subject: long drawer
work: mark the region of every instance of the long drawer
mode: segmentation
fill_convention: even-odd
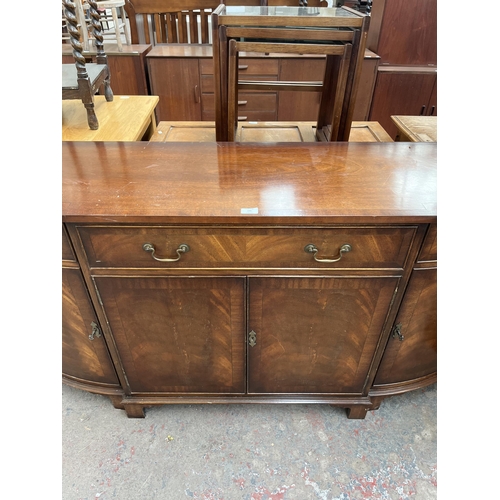
[[[391,226],[307,228],[282,227],[278,228],[258,227],[249,228],[219,227],[113,226],[102,226],[94,225],[77,227],[90,267],[95,268],[302,268],[320,269],[324,268],[357,269],[384,268],[399,269],[403,267],[416,230],[415,226]],[[170,261],[160,261],[155,259],[170,259]]]

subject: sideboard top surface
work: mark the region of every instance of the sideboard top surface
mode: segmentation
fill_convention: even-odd
[[[309,224],[346,223],[435,223],[437,215],[437,145],[433,143],[284,143],[262,144],[220,143],[66,142],[62,145],[62,214],[64,222],[146,223]]]

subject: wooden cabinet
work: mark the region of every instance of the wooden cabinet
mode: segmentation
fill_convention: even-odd
[[[145,45],[124,45],[122,53],[115,49],[110,49],[106,48],[106,53],[110,70],[112,91],[116,95],[149,95],[149,84],[146,65],[146,56],[153,46],[147,44]],[[74,63],[74,59],[72,55],[72,47],[68,44],[62,44],[62,63]],[[89,52],[84,54],[89,61],[94,62],[96,57],[95,48],[91,48]]]
[[[144,407],[157,404],[201,402],[219,403],[306,402],[324,403],[346,407],[350,418],[363,418],[368,410],[377,408],[383,397],[423,386],[435,380],[432,349],[435,274],[432,269],[435,247],[435,144],[416,144],[410,149],[402,143],[297,143],[282,145],[221,143],[161,144],[63,143],[63,217],[86,288],[102,329],[102,346],[107,348],[120,382],[123,397],[117,402],[132,417],[144,417]],[[389,337],[399,321],[409,342],[396,343]],[[67,364],[78,366],[80,362],[68,354]],[[87,344],[82,343],[82,358],[86,358]]]
[[[148,69],[151,81],[151,93],[160,97],[157,113],[157,121],[215,121],[214,87],[212,49],[211,45],[176,45],[157,45],[148,54],[147,59]],[[288,92],[252,91],[239,93],[239,116],[241,121],[316,121],[319,108],[319,93],[305,92]],[[325,61],[323,56],[296,57],[281,55],[243,54],[240,63],[240,78],[249,80],[292,81],[301,81],[315,79],[322,81],[324,72]],[[366,121],[368,117],[379,58],[375,53],[366,50],[353,120]]]
[[[437,74],[435,68],[384,67],[379,69],[372,104],[370,116],[372,120],[378,121],[381,125],[394,140],[397,136],[398,130],[390,117],[396,115],[421,116],[437,116]]]
[[[63,226],[62,240],[63,244],[62,253],[63,260],[62,279],[62,371],[65,382],[76,387],[84,386],[88,389],[112,396],[122,393],[112,361],[102,334],[102,329],[87,291],[87,287],[78,264],[74,255],[65,230]]]
[[[159,96],[159,103],[156,109],[156,115],[157,121],[166,120],[201,120],[201,113],[200,78],[198,61],[194,59],[184,58],[177,58],[169,61],[169,65],[160,65],[155,62],[148,61],[149,74],[152,86],[152,94]]]
[[[394,140],[398,131],[390,119],[390,115],[410,115],[414,116],[425,115],[437,116],[437,0],[420,0],[416,2],[408,2],[404,0],[377,0],[373,5],[367,43],[368,48],[380,55],[380,60],[369,119],[380,123]]]
[[[374,391],[387,391],[391,386],[415,384],[427,377],[431,377],[437,372],[437,239],[437,227],[434,223],[430,227],[421,252],[412,274],[406,291],[404,300],[397,317],[374,384]]]

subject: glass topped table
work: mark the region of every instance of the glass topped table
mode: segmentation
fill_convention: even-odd
[[[314,90],[311,85],[309,90],[322,92],[317,130],[324,130],[327,123],[334,121],[339,125],[331,126],[325,136],[329,140],[348,141],[363,58],[370,17],[365,14],[346,7],[298,7],[276,6],[271,7],[247,6],[228,6],[221,4],[212,12],[212,33],[214,66],[216,132],[218,141],[231,140],[230,127],[232,131],[235,102],[228,100],[230,86],[232,96],[238,94],[232,91],[245,85],[248,89],[256,83],[239,82],[233,71],[229,80],[229,61],[231,57],[233,69],[235,64],[234,54],[230,55],[229,46],[232,42],[232,50],[252,51],[252,44],[256,51],[273,53],[273,48],[280,53],[310,53],[314,50],[326,56],[326,68],[321,90]],[[347,46],[344,59],[340,59],[329,52],[331,45]],[[301,90],[305,87],[292,89],[294,82],[282,82],[285,90]],[[337,85],[337,81],[342,81],[340,89]],[[297,51],[299,45],[304,52]],[[304,80],[298,76],[297,80]]]

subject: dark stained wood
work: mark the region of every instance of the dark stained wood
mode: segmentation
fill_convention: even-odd
[[[152,93],[159,96],[159,103],[156,109],[157,121],[166,120],[201,120],[201,98],[200,77],[198,61],[192,58],[180,58],[169,60],[168,65],[162,64],[162,61],[155,58],[147,58],[148,71],[152,88]],[[184,83],[179,86],[179,80]]]
[[[436,269],[416,269],[412,275],[405,296],[403,304],[396,319],[394,324],[401,324],[401,332],[404,337],[402,341],[397,338],[390,338],[375,380],[375,387],[388,384],[405,383],[412,380],[431,375],[437,373],[437,288]]]
[[[106,387],[119,387],[118,379],[109,355],[103,335],[90,340],[89,336],[92,332],[91,322],[99,323],[96,316],[79,269],[63,269],[62,274],[62,364],[63,376],[69,377],[79,382],[85,382],[89,384],[96,384]]]
[[[249,362],[249,393],[342,393],[361,394],[394,291],[399,280],[395,278],[250,278],[249,330],[256,332],[256,346],[248,348]]]
[[[394,140],[399,131],[391,119],[391,115],[407,115],[412,116],[427,115],[432,106],[430,100],[437,81],[436,70],[431,68],[420,69],[416,68],[412,69],[408,68],[393,67],[380,69],[374,91],[370,116],[370,120],[378,121]],[[435,108],[434,115],[438,114]]]
[[[373,4],[373,8],[371,14],[373,19],[368,38],[368,47],[382,57],[384,64],[403,65],[437,65],[437,0],[420,0],[412,3],[406,0],[376,0]]]
[[[167,392],[186,393],[199,392],[244,393],[244,280],[240,278],[119,278],[97,277],[96,281],[103,304],[127,377],[131,392]]]
[[[437,261],[437,224],[430,224],[429,228],[425,239],[420,253],[418,259],[419,262],[424,262],[428,261],[435,262]]]
[[[407,223],[436,222],[436,143],[371,143],[291,144],[189,143],[80,143],[64,142],[62,146],[63,189],[62,194],[62,213],[64,222],[75,222],[182,223],[219,222],[304,224],[309,223],[394,223],[394,216]],[[242,209],[258,209],[258,214],[248,216]]]
[[[332,267],[346,269],[403,268],[415,233],[415,227],[339,227],[324,229],[271,228],[210,228],[141,226],[137,227],[106,226],[84,226],[77,228],[91,268],[125,267],[130,268],[209,268],[232,267],[325,268]],[[338,256],[340,247],[347,242],[352,246],[351,252],[344,254],[340,262],[334,266],[316,263],[311,253],[306,253],[303,248],[312,242],[319,249],[318,258],[334,258]],[[145,252],[142,247],[146,243],[153,244],[159,257],[176,258],[176,250],[180,244],[187,244],[190,248],[177,263],[166,263],[155,261],[149,252]]]
[[[119,96],[128,95],[149,95],[149,82],[146,61],[146,56],[153,47],[149,44],[133,45],[123,45],[121,52],[114,48],[113,46],[107,45],[106,50],[108,65],[112,78],[114,94]],[[65,63],[73,62],[72,49],[70,45],[66,44],[62,44],[62,62]],[[96,51],[92,46],[88,52],[84,52],[84,58],[90,62],[95,62]]]
[[[65,261],[69,261],[76,262],[76,258],[73,251],[69,238],[69,237],[65,228],[63,224],[62,227],[62,260]]]
[[[94,108],[94,96],[102,85],[106,101],[113,101],[113,94],[110,83],[110,74],[106,55],[104,51],[103,38],[100,22],[100,17],[95,0],[88,0],[92,29],[97,52],[96,63],[87,64],[83,51],[76,13],[76,7],[73,0],[63,0],[64,11],[71,43],[73,50],[74,64],[62,64],[62,99],[80,99],[86,108],[88,125],[91,130],[96,130],[100,127]]]
[[[64,292],[66,312],[93,308],[103,331],[103,356],[111,359],[122,386],[95,382],[95,377],[64,377],[80,388],[112,396],[113,405],[124,409],[129,417],[144,417],[144,408],[151,405],[205,403],[326,403],[347,408],[349,418],[364,418],[368,410],[377,409],[384,397],[423,387],[436,380],[432,360],[433,331],[428,320],[435,308],[436,277],[430,261],[416,261],[434,251],[436,215],[436,143],[239,144],[235,143],[65,143],[63,147],[63,218],[77,261],[65,260],[66,270],[79,280],[81,292]],[[90,364],[84,340],[62,353],[71,368]],[[155,245],[158,258],[174,258],[179,244],[188,242],[191,249],[175,262],[157,262],[141,246],[147,242]],[[341,244],[350,243],[353,249],[335,263],[317,262],[303,247],[310,242],[318,247],[318,258],[336,259]],[[400,320],[410,341],[394,348],[391,330]],[[389,382],[372,386],[381,362],[380,375],[389,366]],[[76,321],[65,321],[66,336],[74,334]],[[420,251],[427,234],[426,250]]]

